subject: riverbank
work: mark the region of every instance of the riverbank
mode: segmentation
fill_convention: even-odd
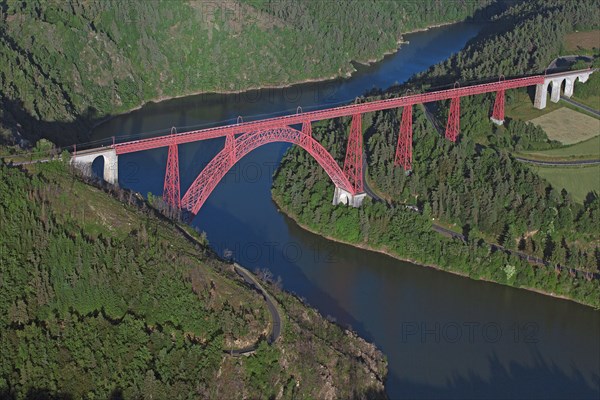
[[[538,288],[526,286],[518,286],[510,285],[489,279],[479,277],[475,278],[461,271],[445,268],[439,265],[424,263],[419,260],[405,257],[385,249],[377,248],[368,245],[364,243],[355,243],[334,237],[329,235],[325,235],[303,223],[299,220],[298,216],[284,210],[282,205],[273,195],[272,200],[276,205],[278,211],[292,220],[300,227],[305,230],[328,240],[368,251],[379,253],[400,261],[408,262],[420,266],[434,269],[440,271],[446,272],[476,281],[481,281],[504,286],[508,286],[517,289],[521,289],[533,292],[558,299],[570,301],[579,304],[599,310],[600,308],[588,303],[563,295],[558,294]],[[538,268],[532,265],[531,268]]]
[[[403,44],[408,44],[409,42],[404,40],[404,36],[460,23],[464,21],[451,21],[451,22],[432,24],[420,29],[416,29],[401,33],[400,37],[397,39],[395,47],[383,52],[380,56],[366,60],[362,60],[348,59],[347,64],[348,68],[342,69],[336,74],[305,79],[287,83],[271,84],[265,84],[246,87],[240,90],[205,90],[191,91],[175,95],[160,96],[149,99],[142,102],[136,106],[102,118],[96,122],[92,124],[87,133],[87,137],[91,138],[92,131],[104,124],[118,117],[120,117],[141,109],[148,105],[187,97],[205,95],[242,95],[253,91],[291,89],[297,86],[313,83],[326,83],[338,80],[344,80],[352,78],[354,74],[359,71],[352,65],[355,63],[368,67],[384,61],[386,57],[396,54],[401,49]]]
[[[452,22],[441,23],[429,25],[427,27],[413,30],[401,33],[400,38],[396,42],[396,48],[384,52],[380,57],[376,58],[372,58],[365,61],[353,60],[349,60],[350,63],[354,62],[366,66],[370,66],[375,63],[380,62],[387,56],[395,54],[400,48],[402,44],[409,44],[409,41],[404,40],[404,36],[415,33],[429,31],[427,30],[438,28],[455,24],[466,21],[450,21]],[[356,70],[352,71],[356,73]]]

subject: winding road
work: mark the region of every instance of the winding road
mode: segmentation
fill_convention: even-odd
[[[579,55],[576,54],[572,55],[566,55],[555,58],[548,66],[546,71],[549,72],[553,70],[564,70],[569,68],[578,61],[584,61],[590,63],[593,61],[593,57],[584,55]]]
[[[262,286],[255,276],[246,269],[234,261],[233,266],[236,273],[241,276],[244,281],[263,296],[271,315],[272,323],[271,333],[267,339],[267,344],[272,344],[281,336],[282,326],[282,317],[276,303],[266,290]],[[224,349],[223,352],[230,355],[237,356],[253,353],[258,347],[259,342],[246,347],[238,349]],[[195,237],[191,235],[182,227],[177,222],[175,226],[182,235],[187,239],[201,246],[204,246]]]
[[[594,109],[586,105],[561,95],[560,99],[574,106],[582,109],[598,117],[600,117],[600,111]]]
[[[258,291],[263,297],[266,303],[272,318],[272,330],[267,342],[270,344],[274,343],[281,335],[282,325],[282,319],[275,302],[267,291],[262,286],[255,276],[246,269],[237,263],[233,264],[234,269],[244,280],[248,284]]]
[[[600,159],[596,160],[585,160],[563,161],[545,161],[530,159],[519,157],[513,157],[518,161],[531,164],[545,166],[574,166],[593,165],[600,164]]]

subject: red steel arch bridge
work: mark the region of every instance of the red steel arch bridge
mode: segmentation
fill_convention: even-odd
[[[504,99],[506,90],[536,85],[536,108],[545,108],[548,86],[552,87],[551,101],[558,101],[562,81],[566,81],[565,95],[571,97],[575,80],[585,82],[594,69],[583,70],[499,80],[494,82],[410,95],[307,112],[298,112],[294,114],[244,123],[238,117],[238,123],[180,133],[173,131],[166,135],[114,144],[108,148],[104,147],[74,153],[71,162],[86,172],[91,174],[91,164],[96,157],[105,157],[104,178],[110,183],[118,183],[118,155],[165,147],[169,147],[164,184],[163,198],[169,205],[197,214],[213,190],[233,165],[251,151],[263,145],[274,142],[288,142],[302,147],[322,166],[335,185],[334,204],[343,203],[358,207],[365,195],[363,185],[363,147],[362,114],[389,109],[403,108],[395,159],[395,164],[409,171],[412,167],[412,109],[414,105],[438,101],[451,100],[445,134],[446,138],[454,142],[458,139],[460,128],[460,98],[494,92],[496,97],[491,118],[497,125],[504,122]],[[178,146],[187,143],[211,139],[225,136],[225,146],[205,167],[182,196],[180,188]],[[313,138],[311,124],[318,121],[341,117],[352,117],[344,164],[340,166],[323,146]],[[298,130],[292,126],[303,127]]]

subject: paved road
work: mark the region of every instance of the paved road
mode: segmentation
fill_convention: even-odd
[[[421,104],[423,111],[424,109],[425,115],[426,117],[433,126],[438,132],[441,136],[445,136],[445,131],[443,127],[439,125],[438,121],[436,120],[427,104]]]
[[[560,99],[574,106],[582,109],[599,117],[600,117],[600,111],[594,109],[588,106],[571,99],[567,97],[561,95]]]
[[[372,190],[368,185],[366,181],[367,173],[367,160],[366,151],[363,145],[363,170],[362,168],[363,176],[363,183],[364,189],[368,196],[372,198],[373,200],[378,201],[385,201],[375,193]]]
[[[272,318],[272,328],[271,333],[267,339],[268,344],[274,343],[280,336],[282,328],[282,320],[281,315],[274,301],[268,293],[262,286],[252,273],[247,270],[237,263],[234,263],[233,266],[236,273],[242,277],[244,281],[260,293],[263,297],[266,303]],[[258,348],[258,343],[239,349],[224,349],[223,352],[232,355],[237,356],[252,353]],[[175,224],[176,228],[189,240],[197,244],[202,245],[197,239],[190,234],[178,224]]]
[[[547,70],[548,71],[556,69],[567,69],[573,64],[581,60],[588,62],[592,62],[594,57],[582,55],[566,55],[556,58],[548,65]]]
[[[437,232],[445,236],[459,239],[464,242],[466,242],[466,239],[464,235],[448,229],[436,224],[432,224],[432,229]]]
[[[281,336],[282,319],[275,302],[259,282],[254,275],[237,263],[232,264],[236,272],[250,285],[260,292],[266,302],[271,315],[273,324],[271,334],[267,340],[269,344],[273,343]]]
[[[577,160],[571,161],[543,161],[523,158],[519,157],[515,157],[515,159],[521,162],[537,165],[548,166],[574,166],[591,165],[600,164],[600,160],[583,160],[575,161]]]
[[[16,166],[29,165],[39,163],[44,163],[49,162],[53,160],[52,158],[42,158],[44,159],[40,159],[28,161],[13,162],[11,161],[5,161],[6,164]]]

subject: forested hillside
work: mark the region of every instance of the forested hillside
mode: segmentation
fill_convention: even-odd
[[[494,28],[490,35],[482,37],[442,63],[432,66],[429,70],[415,76],[412,80],[421,86],[424,82],[432,82],[436,84],[453,83],[457,80],[461,82],[497,77],[501,75],[507,77],[544,72],[552,59],[562,52],[564,44],[563,39],[566,34],[575,30],[596,29],[600,26],[600,9],[596,0],[582,0],[570,1],[556,0],[542,1],[536,0],[516,4],[497,18],[499,28]]]
[[[242,1],[125,1],[105,0],[85,1],[67,0],[33,1],[0,0],[0,105],[4,139],[10,138],[17,131],[29,138],[47,137],[60,144],[71,144],[94,122],[108,115],[128,110],[150,100],[205,91],[235,91],[267,85],[284,85],[305,80],[347,75],[353,69],[350,60],[364,61],[381,58],[384,53],[395,49],[402,33],[442,22],[462,20],[491,1],[487,0],[453,2],[400,0],[395,1],[357,0],[340,2],[304,0]]]
[[[461,136],[457,144],[445,140],[426,118],[422,108],[414,106],[414,160],[412,173],[408,174],[393,164],[402,110],[369,114],[362,118],[368,157],[368,180],[392,205],[368,203],[359,210],[331,207],[333,187],[318,165],[300,150],[293,147],[285,157],[274,184],[273,195],[282,208],[316,231],[344,240],[390,251],[400,257],[515,286],[531,287],[599,306],[600,283],[586,281],[583,275],[558,274],[550,268],[536,268],[512,256],[491,249],[486,243],[494,243],[547,260],[552,265],[561,265],[592,272],[600,272],[600,243],[597,236],[600,223],[600,200],[597,193],[590,193],[584,204],[576,204],[567,192],[557,190],[511,156],[510,149],[543,149],[557,146],[541,129],[517,120],[508,121],[505,127],[498,128],[488,120],[493,101],[492,95],[461,99]],[[445,62],[414,78],[408,86],[416,89],[462,79],[480,79],[500,74],[539,73],[540,66],[546,65],[559,50],[563,35],[579,27],[593,27],[598,23],[596,3],[591,1],[565,2],[538,1],[519,6],[505,14],[504,30],[497,35],[483,37]],[[315,130],[324,144],[342,164],[349,121],[334,121]],[[432,217],[439,223],[452,227],[467,236],[467,244],[442,238],[430,230]],[[440,121],[444,121],[448,107],[442,104],[438,111]],[[387,97],[406,91],[403,86],[378,97]],[[407,209],[404,205],[417,205],[424,215],[419,215]]]
[[[284,313],[283,337],[271,347],[263,339],[270,331],[271,320],[262,297],[240,279],[229,265],[214,259],[205,247],[187,240],[171,223],[160,218],[132,193],[117,191],[123,203],[74,177],[60,161],[32,166],[27,171],[8,167],[0,163],[0,399],[62,398],[69,399],[90,398],[218,399],[231,398],[363,398],[381,395],[386,369],[384,357],[375,347],[326,320],[295,298],[270,286]],[[257,352],[247,357],[235,357],[225,354],[224,350],[244,347],[259,342]]]

